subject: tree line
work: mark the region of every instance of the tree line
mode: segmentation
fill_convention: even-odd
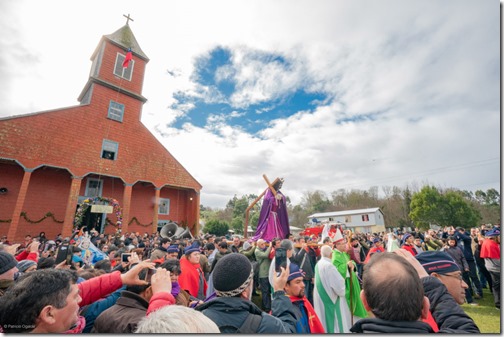
[[[486,191],[478,190],[474,192],[452,188],[445,189],[434,186],[426,185],[420,188],[413,186],[402,188],[395,186],[383,186],[381,196],[379,192],[379,188],[375,186],[365,190],[354,189],[350,190],[340,189],[334,191],[328,196],[325,192],[318,190],[304,192],[300,204],[293,205],[286,195],[290,225],[301,228],[307,223],[309,214],[324,212],[331,212],[378,207],[383,211],[386,227],[409,227],[428,228],[432,225],[443,226],[458,226],[469,228],[485,223],[495,223],[500,222],[500,193],[493,188]],[[239,234],[243,234],[246,209],[258,195],[250,194],[239,197],[236,195],[229,201],[224,209],[214,209],[200,205],[200,217],[205,224],[203,231],[219,235],[226,235],[230,229]],[[261,199],[255,206],[250,209],[249,218],[249,225],[255,231],[259,217],[262,201]],[[288,189],[284,189],[284,195],[288,193]]]

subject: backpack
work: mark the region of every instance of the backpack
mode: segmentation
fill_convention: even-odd
[[[220,333],[234,333],[253,334],[257,333],[257,329],[258,329],[262,320],[262,316],[255,314],[249,314],[243,324],[238,328],[234,326],[228,325],[219,326]]]

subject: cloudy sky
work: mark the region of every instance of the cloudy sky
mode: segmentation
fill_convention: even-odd
[[[148,100],[143,109],[142,121],[191,174],[203,185],[201,204],[222,208],[233,195],[258,194],[265,189],[262,173],[272,179],[284,176],[283,192],[297,205],[306,191],[322,190],[328,194],[341,188],[366,190],[373,186],[432,185],[470,190],[500,188],[500,5],[499,1],[431,0],[253,0],[96,1],[55,1],[18,0],[0,2],[0,118],[76,105],[78,96],[86,83],[91,65],[90,58],[102,35],[113,33],[125,24],[124,13],[135,19],[129,24],[142,49],[150,59],[146,71],[143,94]]]

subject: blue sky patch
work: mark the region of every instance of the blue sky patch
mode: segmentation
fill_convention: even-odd
[[[269,100],[260,102],[250,102],[246,108],[239,108],[231,105],[231,97],[236,91],[236,65],[233,66],[232,51],[222,47],[217,47],[204,56],[195,60],[195,71],[190,78],[196,83],[198,90],[198,95],[194,97],[183,92],[178,92],[173,96],[178,102],[171,107],[175,109],[189,103],[195,106],[175,121],[172,127],[181,128],[183,124],[190,123],[198,127],[207,127],[210,119],[212,125],[216,120],[231,126],[236,127],[253,134],[267,127],[271,120],[287,118],[300,111],[313,111],[318,105],[327,104],[328,98],[326,93],[308,92],[303,88],[296,88],[295,92],[291,88]],[[277,55],[258,51],[251,51],[245,57],[265,65],[272,63],[281,67],[283,71],[289,72],[292,66],[287,59],[281,55]]]

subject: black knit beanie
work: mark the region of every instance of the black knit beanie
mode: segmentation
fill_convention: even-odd
[[[17,262],[15,258],[10,254],[6,252],[2,251],[0,251],[0,275],[5,273],[13,268],[17,266]]]
[[[246,290],[253,278],[253,273],[252,266],[248,258],[241,254],[235,253],[231,253],[219,259],[214,268],[213,275],[213,282],[214,288],[218,297],[233,297],[239,295],[245,290]]]

